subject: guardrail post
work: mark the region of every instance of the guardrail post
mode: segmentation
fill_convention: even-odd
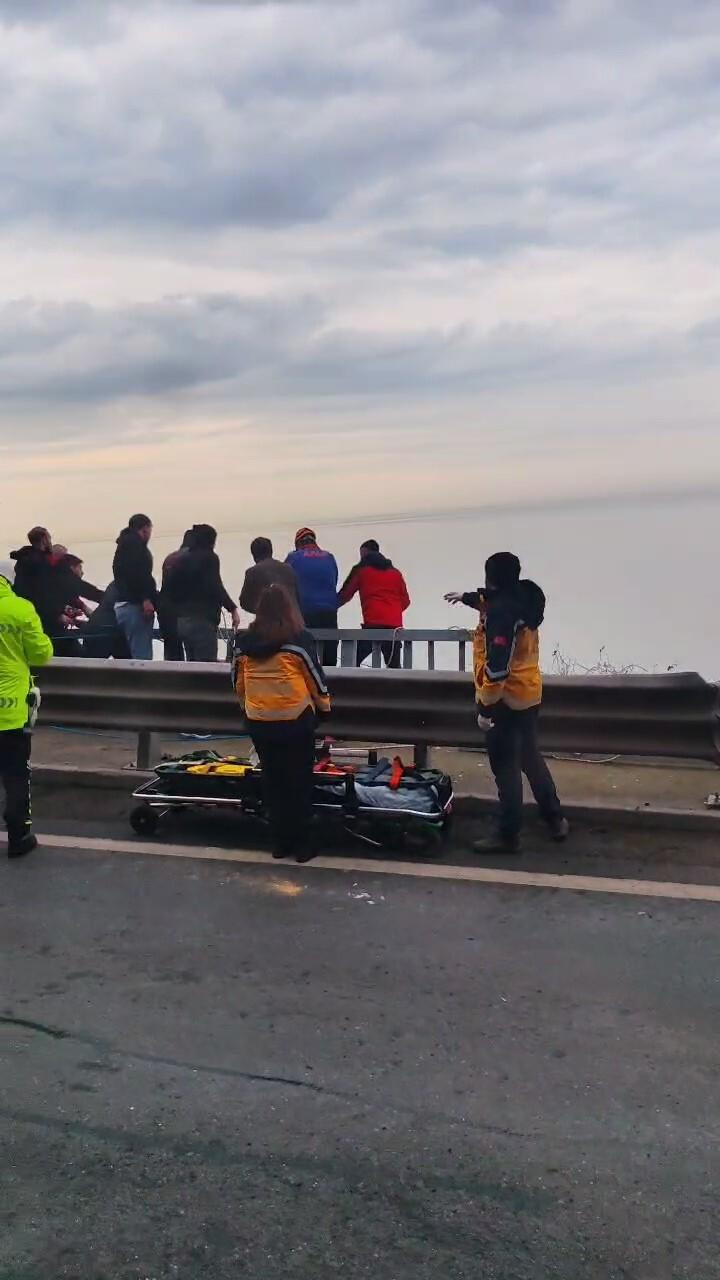
[[[413,759],[415,767],[419,769],[427,769],[429,761],[429,749],[427,744],[421,744],[415,743],[413,749]]]
[[[356,664],[357,648],[357,640],[342,638],[340,644],[340,663],[341,667],[354,667]]]
[[[412,669],[413,665],[413,641],[403,641],[402,646],[402,665],[403,669]]]
[[[431,640],[432,641],[428,641],[427,652],[428,670],[435,670],[435,642]]]
[[[152,763],[155,758],[157,753],[155,740],[156,736],[150,730],[141,730],[138,732],[136,768],[139,770],[148,770],[152,768]]]
[[[463,673],[466,669],[466,641],[462,639],[459,643],[459,670]]]
[[[372,653],[371,666],[375,669],[380,669],[382,665],[382,658],[381,645],[379,641],[373,640],[372,645]]]

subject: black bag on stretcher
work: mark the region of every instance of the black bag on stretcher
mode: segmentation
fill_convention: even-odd
[[[453,797],[452,781],[449,776],[437,770],[405,766],[397,756],[393,761],[385,759],[356,771],[342,770],[322,762],[316,768],[314,798],[315,813],[342,815],[345,827],[370,843],[396,850],[412,847],[437,850],[452,813]]]

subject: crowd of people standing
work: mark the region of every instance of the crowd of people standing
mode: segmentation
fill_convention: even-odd
[[[272,585],[283,586],[295,601],[308,630],[336,630],[339,609],[359,594],[364,628],[400,630],[410,599],[403,576],[371,538],[362,544],[358,562],[341,585],[336,557],[319,545],[315,531],[306,526],[297,531],[293,548],[283,561],[275,558],[271,539],[257,536],[250,546],[253,563],[246,573],[238,602],[225,587],[216,548],[217,532],[210,524],[196,524],[186,531],[179,547],[164,559],[158,585],[150,544],[153,532],[152,518],[142,513],[133,515],[117,538],[110,585],[103,590],[86,581],[82,560],[54,541],[47,529],[38,525],[29,532],[27,545],[10,554],[15,563],[14,592],[34,604],[46,633],[52,638],[56,656],[152,659],[155,629],[162,637],[166,661],[216,661],[217,635],[223,610],[236,630],[241,626],[240,610],[256,615],[263,590]],[[383,644],[383,656],[388,667],[400,666],[400,642]],[[337,640],[324,640],[321,655],[325,665],[337,664]],[[371,653],[371,641],[358,645],[358,664]]]

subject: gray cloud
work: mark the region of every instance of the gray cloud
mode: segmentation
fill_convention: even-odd
[[[98,308],[86,304],[44,305],[23,301],[0,307],[0,405],[7,407],[44,402],[103,403],[114,400],[208,392],[232,402],[240,396],[269,401],[287,395],[297,398],[367,398],[412,393],[414,397],[473,393],[523,381],[529,385],[570,375],[578,382],[602,376],[635,377],[674,359],[694,359],[717,334],[717,322],[691,334],[679,350],[666,341],[638,339],[631,346],[618,344],[611,333],[597,334],[592,347],[566,334],[540,331],[532,326],[497,326],[481,335],[469,325],[385,334],[333,326],[318,299],[254,299],[217,295],[168,298],[153,304]]]
[[[154,304],[99,309],[86,304],[45,305],[22,301],[0,308],[0,401],[104,401],[117,398],[161,395],[230,379],[265,379],[270,386],[279,352],[287,355],[307,327],[317,323],[317,307],[310,299],[279,305],[264,300],[211,296],[169,298]]]
[[[188,229],[221,226],[282,227],[329,220],[360,200],[365,214],[402,219],[423,238],[423,209],[431,200],[455,201],[453,225],[464,217],[469,253],[489,195],[495,224],[502,218],[521,226],[512,211],[532,199],[545,205],[528,224],[528,244],[546,236],[591,241],[602,221],[617,238],[641,224],[652,238],[710,224],[718,211],[717,183],[709,192],[699,175],[712,160],[713,144],[706,122],[720,100],[716,66],[718,22],[706,4],[658,5],[649,21],[646,6],[632,1],[599,6],[577,0],[482,3],[473,0],[405,0],[395,8],[370,0],[364,5],[309,3],[299,6],[199,3],[111,4],[88,30],[85,4],[53,5],[0,4],[0,17],[14,22],[0,58],[9,103],[0,128],[0,219],[9,225],[33,218],[77,228],[138,228],[150,223]],[[17,57],[27,18],[44,27],[35,40],[31,74]],[[93,42],[93,56],[83,56],[83,31]],[[668,190],[669,162],[680,198]]]
[[[195,399],[211,414],[216,401],[347,398],[378,404],[445,397],[449,404],[501,387],[510,402],[536,383],[602,385],[714,360],[713,319],[720,306],[692,273],[703,237],[713,235],[720,216],[713,120],[720,106],[720,16],[710,3],[630,0],[388,0],[231,3],[151,0],[108,3],[0,2],[0,214],[11,268],[17,241],[33,240],[40,263],[12,293],[25,291],[37,301],[0,301],[0,398],[9,415],[130,400]],[[144,282],[160,265],[183,276],[182,297]],[[685,254],[671,285],[652,264]],[[67,256],[51,285],[41,271],[54,250]]]

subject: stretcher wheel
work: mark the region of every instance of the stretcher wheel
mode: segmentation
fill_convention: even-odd
[[[441,829],[424,822],[419,822],[408,826],[389,825],[383,830],[381,838],[383,846],[390,851],[397,853],[411,853],[424,854],[431,857],[440,855],[442,851],[443,837]]]
[[[443,834],[440,828],[424,823],[419,823],[406,829],[404,833],[403,847],[408,852],[420,854],[430,857],[440,856],[443,848]]]
[[[157,832],[159,824],[159,814],[149,805],[144,803],[137,806],[131,811],[129,819],[130,824],[135,832],[140,835],[153,835]]]

